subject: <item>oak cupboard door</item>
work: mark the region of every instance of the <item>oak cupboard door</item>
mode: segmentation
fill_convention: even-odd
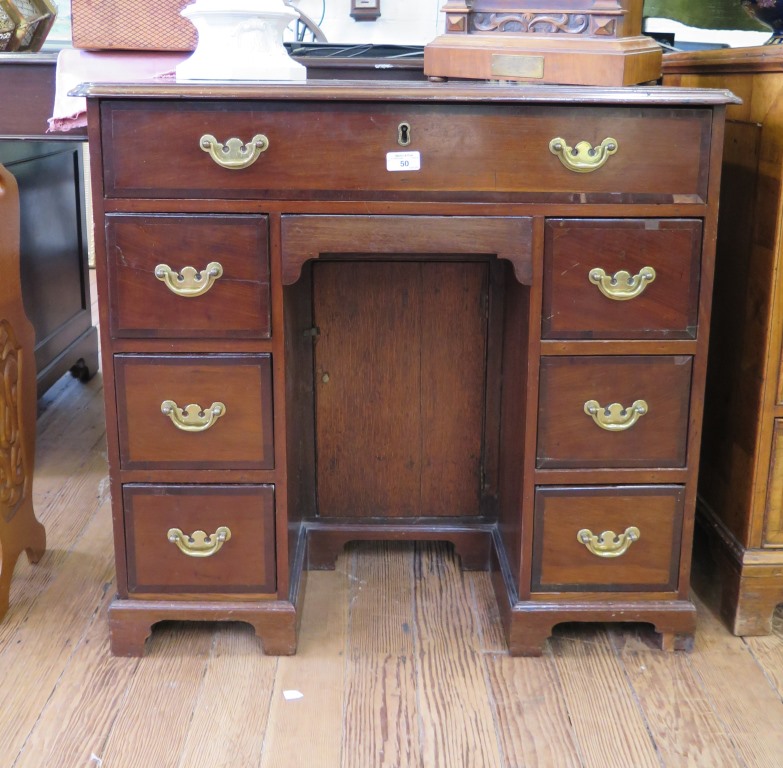
[[[486,298],[489,262],[320,262],[313,266],[314,319],[320,335],[315,346],[316,444],[318,510],[321,517],[401,517],[474,515],[479,513],[481,483],[486,366]]]
[[[270,277],[267,216],[254,215],[111,214],[106,216],[106,232],[109,284],[114,309],[110,317],[113,338],[268,338],[271,332]]]
[[[154,485],[132,484],[123,486],[128,569],[128,585],[130,593],[274,593],[275,587],[274,487],[270,485]],[[201,541],[205,555],[192,556]],[[205,542],[198,534],[199,530],[210,538]],[[175,541],[182,541],[182,549]]]
[[[546,223],[542,315],[542,337],[549,339],[635,339],[640,338],[691,339],[696,337],[697,327],[702,227],[701,221],[685,219],[548,219]]]
[[[612,467],[681,467],[685,465],[689,415],[692,358],[688,356],[640,356],[543,357],[541,361],[538,433],[537,465],[542,468]]]
[[[271,356],[267,354],[213,354],[181,355],[116,355],[115,359],[119,420],[120,459],[124,469],[192,469],[225,468],[270,469],[274,467]],[[186,408],[197,429],[182,429],[189,426]]]

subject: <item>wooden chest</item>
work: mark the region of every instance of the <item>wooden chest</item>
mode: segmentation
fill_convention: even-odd
[[[721,588],[721,612],[731,630],[738,635],[770,634],[773,609],[783,601],[783,222],[781,186],[783,179],[783,111],[779,97],[783,91],[783,52],[773,45],[696,53],[665,57],[665,79],[673,85],[731,88],[744,103],[728,107],[721,198],[722,219],[718,234],[715,291],[715,310],[712,326],[699,497],[700,522],[709,544],[704,555],[712,554]]]
[[[307,569],[329,567],[346,542],[359,539],[437,539],[453,542],[465,568],[491,568],[511,653],[537,655],[555,623],[571,621],[650,621],[670,648],[688,646],[696,617],[688,593],[717,215],[716,205],[726,92],[436,84],[317,84],[87,86],[99,242],[98,267],[119,592],[110,610],[113,650],[123,654],[140,654],[152,624],[163,619],[241,619],[253,623],[269,653],[294,652],[297,604]]]

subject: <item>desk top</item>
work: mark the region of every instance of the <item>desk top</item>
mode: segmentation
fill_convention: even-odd
[[[99,97],[161,99],[194,98],[241,100],[365,101],[457,103],[488,102],[496,103],[571,104],[677,105],[701,106],[740,103],[730,91],[722,89],[697,89],[659,86],[633,87],[596,87],[532,84],[511,84],[469,81],[433,82],[308,80],[293,82],[208,82],[90,83],[83,84],[75,93],[84,97]]]
[[[672,53],[664,55],[662,69],[664,75],[697,73],[695,74],[732,74],[746,72],[783,72],[783,45],[762,45],[742,48],[733,48]]]
[[[696,105],[734,103],[735,99],[729,91],[652,87],[585,87],[463,82],[444,83],[377,81],[311,81],[303,83],[210,83],[86,84],[79,90],[82,96],[116,96],[158,98],[190,96],[236,99],[278,99],[283,98],[394,101],[476,101],[560,103],[609,103],[642,104],[690,103]],[[0,139],[86,140],[86,128],[77,128],[66,133],[46,133],[55,98],[56,53],[0,53],[0,103],[14,106],[0,112]],[[783,51],[777,60],[783,61]]]

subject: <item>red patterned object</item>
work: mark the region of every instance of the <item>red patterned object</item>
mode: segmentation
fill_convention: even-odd
[[[133,50],[188,51],[195,49],[197,40],[196,30],[191,23],[180,15],[181,10],[193,0],[151,0],[141,3],[128,0],[72,0],[71,8],[72,18],[72,38],[74,47],[84,49],[116,49]]]

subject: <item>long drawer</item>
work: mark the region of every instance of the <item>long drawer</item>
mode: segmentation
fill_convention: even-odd
[[[545,357],[541,360],[537,464],[539,468],[619,467],[681,467],[685,465],[688,429],[692,358],[688,356],[587,356],[581,357]]]
[[[664,591],[676,589],[683,517],[684,486],[621,486],[617,487],[541,487],[536,490],[533,565],[533,589],[537,591]]]
[[[559,200],[579,202],[583,195],[604,195],[606,201],[668,201],[681,196],[706,200],[711,116],[710,109],[686,109],[536,105],[349,103],[274,101],[211,101],[175,104],[164,100],[156,103],[127,101],[102,104],[105,194],[109,197],[160,197],[282,199],[412,199],[451,200],[458,194],[460,200]],[[580,143],[587,142],[579,159],[591,165],[590,173],[573,168]],[[402,158],[388,153],[413,153]]]
[[[206,354],[202,355],[117,355],[114,359],[119,419],[118,423],[121,467],[128,469],[272,469],[274,465],[271,357],[267,354]]]
[[[696,338],[697,326],[702,226],[700,221],[684,219],[550,219],[546,222],[542,319],[542,337],[547,338],[575,339],[582,338],[615,339],[657,338],[672,339]]]
[[[111,214],[106,217],[107,264],[113,311],[109,317],[112,337],[266,338],[270,336],[270,273],[267,216]]]
[[[129,593],[272,593],[276,590],[274,511],[274,487],[270,485],[152,485],[135,484],[123,486]]]

